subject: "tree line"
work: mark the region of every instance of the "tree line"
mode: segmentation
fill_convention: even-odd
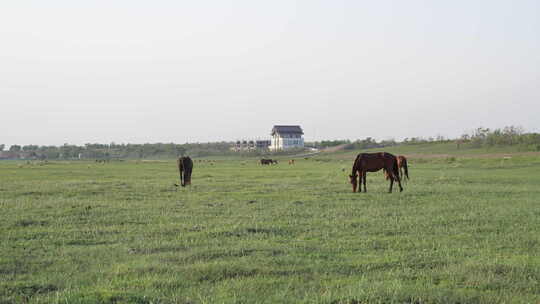
[[[166,159],[186,155],[197,157],[224,156],[230,155],[259,156],[274,154],[280,155],[285,154],[294,154],[302,152],[302,150],[284,151],[272,153],[266,150],[235,152],[231,150],[233,142],[222,142],[209,143],[187,143],[183,144],[167,143],[121,144],[112,143],[108,144],[88,143],[82,146],[67,144],[61,146],[13,145],[5,152],[5,144],[0,144],[0,150],[2,158],[54,159],[143,159],[148,158],[157,159],[161,158]],[[442,136],[424,138],[418,137],[406,138],[399,142],[392,139],[378,141],[371,137],[352,141],[347,139],[339,140],[329,140],[306,142],[305,147],[321,149],[343,145],[345,149],[352,150],[376,148],[380,148],[402,144],[407,145],[413,145],[437,142],[441,143],[448,142],[455,142],[458,149],[503,146],[518,146],[525,151],[540,151],[540,133],[525,133],[522,127],[509,126],[501,129],[492,129],[480,127],[455,139],[449,139]]]
[[[226,142],[208,143],[189,143],[183,144],[165,143],[125,144],[117,144],[113,142],[109,144],[89,143],[81,146],[77,145],[65,144],[61,146],[12,145],[7,152],[8,156],[16,156],[11,158],[59,159],[117,159],[136,158],[140,159],[149,158],[172,158],[184,155],[191,155],[197,157],[201,157],[218,155],[233,154],[230,150],[230,143]],[[5,145],[0,145],[0,152],[5,148]]]
[[[480,127],[467,134],[463,134],[459,140],[460,142],[468,144],[472,147],[476,148],[481,147],[510,146],[520,146],[523,150],[534,151],[540,151],[540,133],[525,133],[522,127],[508,126],[501,129],[493,129]]]
[[[231,150],[233,142],[197,143],[188,143],[184,144],[166,143],[126,144],[117,144],[113,142],[109,144],[90,143],[80,146],[79,145],[65,144],[60,146],[16,145],[12,145],[3,158],[51,159],[49,160],[72,159],[143,159],[147,158],[158,159],[174,158],[179,156],[188,155],[195,157],[228,156],[250,156],[283,155],[297,154],[305,152],[303,149],[297,149],[273,152],[266,150],[257,150],[236,152]],[[351,142],[350,140],[328,140],[317,142],[306,142],[305,148],[313,148],[322,149],[339,145],[346,144],[345,149],[364,149],[389,146],[399,144],[392,140],[377,141],[369,136],[368,138]],[[4,151],[5,145],[0,145],[0,151]]]

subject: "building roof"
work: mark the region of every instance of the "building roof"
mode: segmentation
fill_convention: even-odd
[[[303,131],[300,126],[296,125],[275,125],[272,130],[271,135],[274,135],[275,133],[282,134],[286,133],[289,134],[304,134]]]

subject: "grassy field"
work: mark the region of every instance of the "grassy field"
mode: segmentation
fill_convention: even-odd
[[[414,158],[410,163],[410,179],[403,193],[386,193],[388,185],[380,173],[368,173],[368,193],[353,193],[347,179],[352,162],[339,153],[321,159],[297,160],[296,165],[259,166],[252,160],[194,164],[193,186],[176,190],[173,184],[179,181],[174,162],[113,162],[106,164],[83,162],[58,162],[39,165],[20,162],[0,162],[0,303],[485,303],[538,303],[540,299],[540,156],[526,156],[478,158]]]

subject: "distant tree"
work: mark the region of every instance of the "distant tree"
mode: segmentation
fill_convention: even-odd
[[[184,156],[186,153],[186,149],[180,145],[176,145],[175,150],[176,148],[176,156]]]
[[[325,147],[331,147],[346,144],[350,144],[350,140],[346,139],[348,140],[324,140],[320,142],[320,146]]]
[[[5,147],[5,144],[0,144],[0,151],[3,151]]]
[[[397,143],[394,139],[389,139],[385,140],[382,140],[379,144],[380,147],[394,146],[398,144]]]
[[[39,146],[35,145],[26,145],[22,147],[22,150],[26,152],[35,151],[37,151],[39,148]]]
[[[12,152],[20,152],[21,150],[21,146],[19,145],[11,145],[9,151]]]
[[[354,145],[356,149],[366,149],[379,147],[382,145],[379,143],[377,143],[377,141],[371,137],[367,137],[366,139],[360,140],[360,139],[354,142]]]

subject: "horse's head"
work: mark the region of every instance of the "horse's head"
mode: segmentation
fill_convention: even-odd
[[[349,175],[350,181],[351,185],[352,183],[353,192],[356,192],[357,186],[357,182],[358,184],[357,179],[358,175],[356,173],[353,175]]]

